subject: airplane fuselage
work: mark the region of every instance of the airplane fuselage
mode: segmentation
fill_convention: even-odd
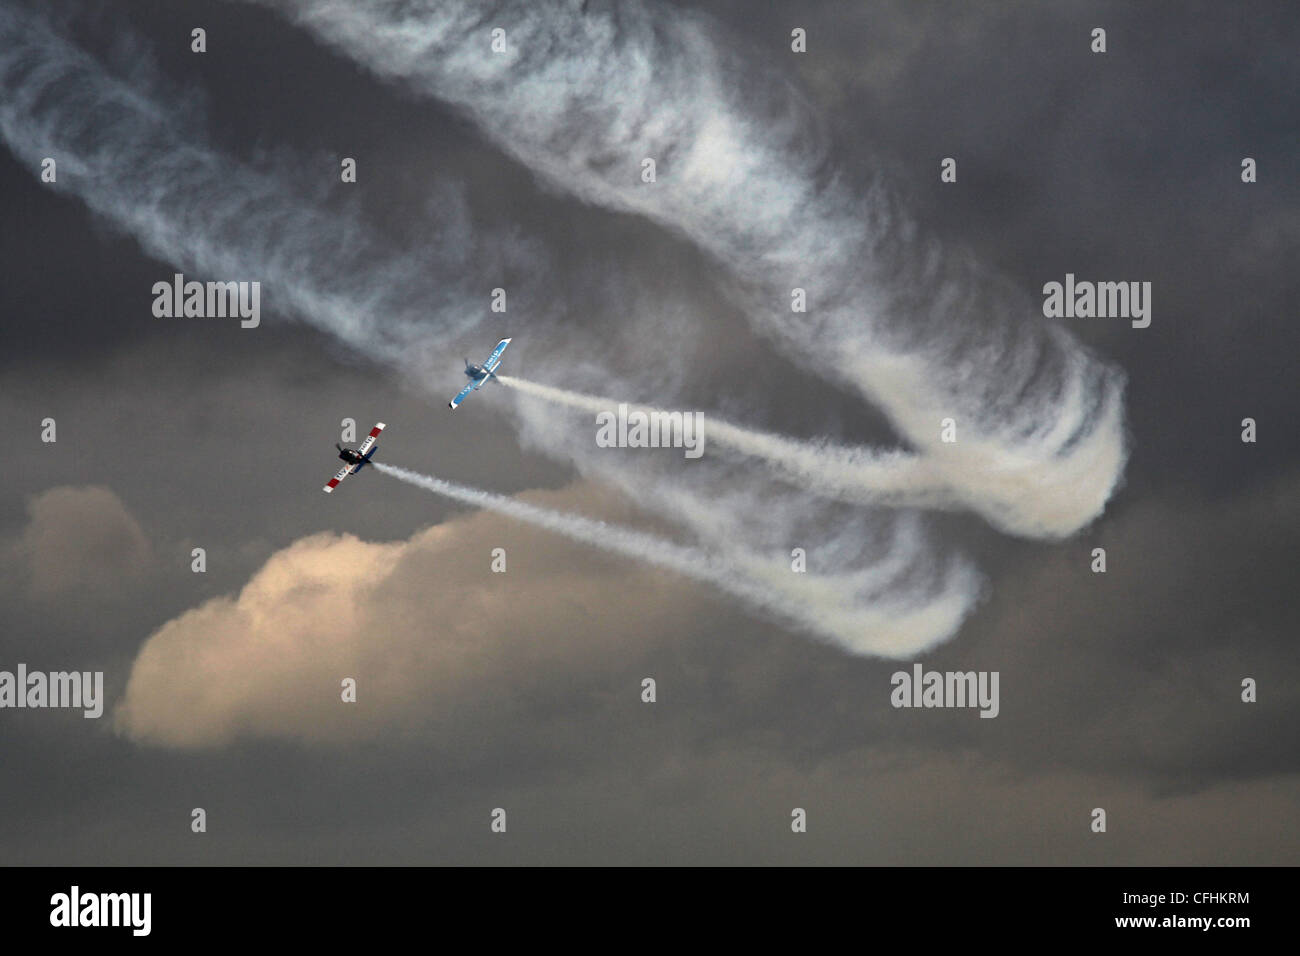
[[[371,456],[377,451],[377,446],[363,456],[353,449],[340,448],[338,457],[345,462],[351,465],[363,466],[370,463]]]

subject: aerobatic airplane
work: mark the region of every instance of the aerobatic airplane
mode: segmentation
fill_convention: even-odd
[[[449,402],[449,406],[453,411],[460,405],[471,392],[478,389],[490,379],[501,362],[501,356],[512,339],[506,338],[500,341],[486,361],[481,366],[471,365],[466,358],[465,375],[470,378],[470,382]]]
[[[324,492],[331,493],[345,478],[362,470],[377,450],[376,440],[386,425],[382,422],[376,424],[362,444],[356,450],[344,448],[340,444],[335,444],[339,452],[338,457],[346,463],[345,467],[338,472],[323,488]]]

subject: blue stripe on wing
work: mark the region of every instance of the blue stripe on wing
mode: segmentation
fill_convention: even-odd
[[[484,364],[485,369],[489,371],[494,370],[499,363],[501,359],[502,354],[510,342],[509,338],[500,341],[488,359]]]
[[[471,391],[475,390],[477,383],[472,381],[464,387],[455,397],[450,404],[453,409],[461,404]]]

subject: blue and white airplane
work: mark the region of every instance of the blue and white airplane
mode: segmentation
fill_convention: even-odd
[[[503,352],[513,339],[505,338],[500,341],[486,361],[481,365],[472,365],[466,360],[465,375],[470,378],[470,382],[449,402],[449,406],[453,411],[460,405],[471,392],[478,389],[492,377],[500,363]]]

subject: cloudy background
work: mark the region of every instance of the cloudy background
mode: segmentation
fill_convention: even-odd
[[[1152,327],[1115,320],[1066,320],[1070,335],[1123,377],[1127,463],[1101,518],[1057,541],[1007,535],[974,509],[912,512],[829,503],[759,474],[755,463],[594,448],[591,420],[489,388],[450,414],[461,360],[514,333],[508,372],[711,413],[791,437],[896,446],[898,421],[753,321],[752,277],[727,272],[718,250],[658,217],[576,196],[463,108],[370,73],[273,5],[112,3],[95,12],[5,1],[5,27],[29,35],[35,22],[167,112],[125,151],[122,116],[78,109],[74,145],[114,143],[103,164],[123,186],[79,194],[76,167],[61,162],[59,190],[37,178],[48,144],[14,137],[25,54],[9,61],[0,243],[0,394],[12,452],[0,514],[1,668],[104,670],[110,709],[100,722],[73,713],[4,710],[0,747],[0,858],[12,863],[1297,863],[1297,612],[1291,589],[1300,535],[1300,449],[1291,426],[1295,332],[1297,18],[1284,5],[796,4],[766,14],[745,3],[638,5],[641,15],[732,50],[722,75],[739,91],[788,83],[827,145],[825,157],[854,196],[883,176],[920,230],[1037,301],[1042,284],[1065,275],[1153,283]],[[872,553],[904,539],[903,609],[924,608],[955,565],[979,581],[957,627],[915,655],[883,660],[699,583],[368,474],[323,497],[342,417],[390,423],[380,456],[390,463],[736,555],[808,549],[811,582],[871,570]],[[1001,715],[891,709],[889,675],[916,659],[933,668],[1001,672]],[[151,285],[181,269],[193,277],[263,280],[263,323],[153,317]],[[222,158],[198,180],[163,179],[178,143]],[[198,232],[220,239],[236,267],[209,276],[188,244]],[[153,232],[149,209],[199,211],[183,236]],[[218,211],[269,182],[276,191],[222,219]],[[1015,343],[1039,335],[1032,312],[1010,325]],[[359,182],[338,184],[338,157],[357,157]],[[491,808],[508,809],[509,835],[488,832]],[[495,286],[511,290],[506,317],[487,309]],[[1088,52],[1091,27],[1107,28],[1109,53]],[[958,158],[958,184],[938,182],[943,156]],[[808,809],[808,833],[790,834],[790,808]],[[788,52],[792,27],[808,30],[809,53]],[[358,704],[339,703],[343,676],[358,679]],[[1259,183],[1240,183],[1241,157],[1259,161]],[[1240,703],[1241,678],[1259,681],[1259,703]],[[1108,573],[1089,572],[1091,548],[1107,548]],[[508,573],[489,573],[491,548],[506,548]],[[189,52],[192,27],[208,30],[208,53]],[[207,809],[208,833],[189,832],[191,808]],[[1239,441],[1244,416],[1259,421],[1258,444]],[[1096,806],[1110,815],[1105,836],[1087,828]],[[194,546],[208,550],[207,574],[189,571]],[[58,443],[40,442],[42,418],[58,420]],[[658,703],[640,703],[645,676],[657,679]],[[336,295],[313,314],[305,288]]]

